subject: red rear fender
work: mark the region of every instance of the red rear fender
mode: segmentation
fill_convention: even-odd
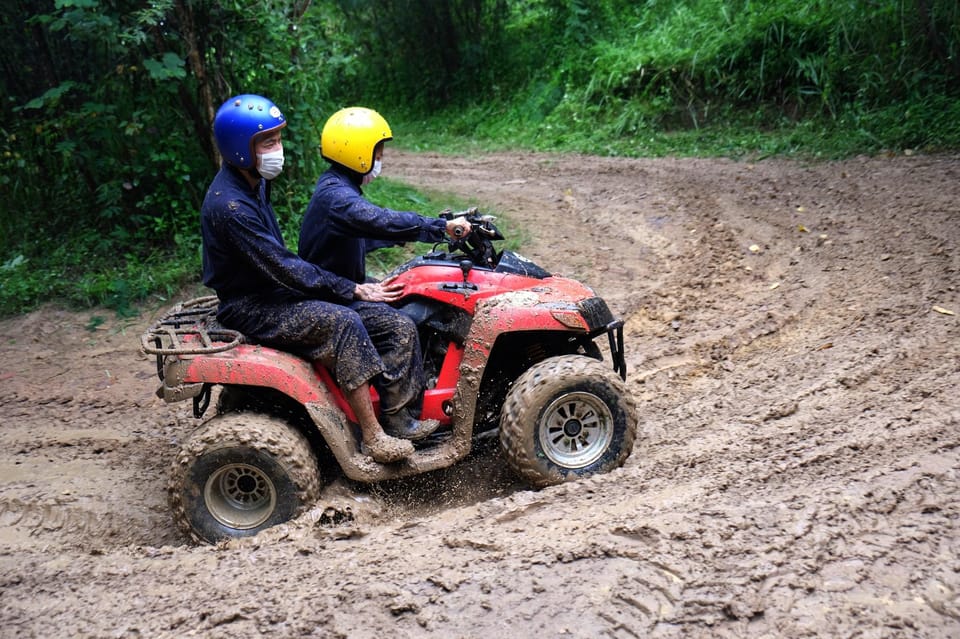
[[[308,361],[286,352],[262,346],[241,345],[227,351],[207,355],[185,356],[174,359],[168,358],[165,368],[164,385],[170,387],[199,383],[267,387],[280,391],[302,404],[311,403],[346,406],[342,394],[334,385],[328,372],[324,368],[316,369]]]

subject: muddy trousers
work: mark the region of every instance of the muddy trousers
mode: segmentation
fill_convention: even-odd
[[[257,342],[291,352],[328,367],[340,388],[352,391],[367,381],[373,385],[380,396],[381,411],[390,415],[406,408],[418,414],[425,382],[417,330],[411,318],[384,303],[356,301],[348,306],[316,300],[277,302],[264,302],[255,297],[246,297],[221,305],[217,320],[226,327],[238,330]]]

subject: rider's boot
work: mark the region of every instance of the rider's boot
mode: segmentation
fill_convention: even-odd
[[[381,421],[384,432],[392,437],[410,440],[421,440],[436,431],[440,424],[439,420],[431,419],[418,419],[421,409],[421,402],[418,401],[391,414],[382,414]]]
[[[393,437],[384,433],[379,433],[369,440],[364,440],[361,447],[361,452],[370,456],[376,461],[382,463],[390,463],[397,462],[408,457],[413,454],[414,450],[410,441]]]
[[[382,463],[393,463],[408,457],[414,453],[413,445],[409,441],[389,436],[382,429],[376,418],[369,392],[369,385],[365,383],[352,390],[344,390],[348,402],[357,417],[362,434],[361,452],[366,455],[370,455],[375,461]]]

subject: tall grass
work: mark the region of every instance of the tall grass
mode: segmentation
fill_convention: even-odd
[[[557,63],[535,67],[533,53],[522,45],[514,50],[513,65],[533,71],[520,89],[465,107],[459,105],[420,122],[420,129],[432,132],[418,141],[420,147],[453,145],[458,132],[466,132],[486,147],[518,143],[534,148],[626,155],[697,154],[730,155],[802,154],[833,157],[889,149],[941,150],[960,147],[960,3],[946,0],[818,3],[799,0],[777,2],[694,0],[676,2],[652,1],[626,5],[581,47],[550,46],[549,33],[557,32],[542,26],[542,37],[531,36],[531,22],[518,17],[513,25],[524,41],[536,41]]]

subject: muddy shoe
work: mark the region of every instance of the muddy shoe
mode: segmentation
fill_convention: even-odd
[[[413,445],[408,441],[383,434],[378,436],[369,443],[364,442],[360,449],[362,453],[370,456],[376,461],[382,463],[389,463],[396,462],[408,457],[414,453]]]
[[[409,440],[420,440],[432,434],[439,427],[440,421],[433,419],[419,420],[412,417],[405,411],[401,411],[399,414],[384,416],[382,420],[384,432],[393,437]]]

